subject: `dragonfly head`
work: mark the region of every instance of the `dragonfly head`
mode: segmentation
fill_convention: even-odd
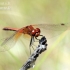
[[[33,32],[32,33],[31,32],[32,36],[38,37],[40,34],[40,30],[41,29],[37,28],[31,31]]]

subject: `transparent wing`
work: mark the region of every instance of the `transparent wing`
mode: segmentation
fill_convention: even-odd
[[[22,34],[19,30],[17,31],[10,36],[5,38],[0,39],[0,51],[6,51],[13,47],[18,39],[21,35]],[[7,33],[6,35],[8,35]],[[11,31],[10,30],[10,32],[11,32]]]
[[[60,31],[58,30],[63,31],[67,29],[70,28],[70,24],[69,23],[65,24],[63,23],[59,23],[61,24],[39,24],[33,25],[33,26],[46,29],[47,30],[49,30]]]
[[[70,24],[66,24],[60,23],[62,24],[39,24],[33,25],[34,27],[42,29],[41,30],[41,34],[46,36],[47,38],[51,38],[56,36],[69,29],[70,29]]]

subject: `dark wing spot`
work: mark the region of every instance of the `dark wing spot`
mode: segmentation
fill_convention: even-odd
[[[66,25],[63,23],[61,23],[61,25]]]

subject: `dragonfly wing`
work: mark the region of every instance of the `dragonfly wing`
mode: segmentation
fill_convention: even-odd
[[[70,30],[70,24],[69,23],[65,24],[61,23],[62,24],[39,24],[33,25],[33,26],[46,29],[46,30],[50,30],[59,31],[63,31],[68,29],[69,28]]]
[[[13,47],[16,42],[21,35],[21,34],[23,34],[18,31],[17,31],[9,37],[1,39],[0,42],[0,51],[6,51],[10,49],[12,47]]]
[[[37,28],[37,27],[41,29],[41,34],[46,36],[47,38],[51,38],[57,36],[63,32],[69,29],[70,29],[70,24],[65,24],[61,23],[63,24],[40,24],[32,25]]]

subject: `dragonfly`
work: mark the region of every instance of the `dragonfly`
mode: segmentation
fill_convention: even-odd
[[[29,46],[31,47],[32,46],[34,41],[36,40],[34,39],[39,40],[38,38],[39,36],[43,36],[43,34],[47,34],[47,36],[45,37],[49,38],[54,37],[58,35],[68,29],[69,29],[69,24],[59,23],[61,24],[38,24],[30,25],[20,28],[4,27],[3,26],[2,31],[8,32],[9,30],[10,32],[13,31],[14,33],[12,35],[6,38],[1,39],[0,42],[1,43],[0,46],[0,51],[4,51],[9,49],[14,46],[12,45],[15,44],[19,38],[22,34],[25,35],[26,34],[30,36],[31,37]],[[54,33],[55,31],[55,35],[53,35]],[[7,33],[7,35],[8,35],[8,34]]]

